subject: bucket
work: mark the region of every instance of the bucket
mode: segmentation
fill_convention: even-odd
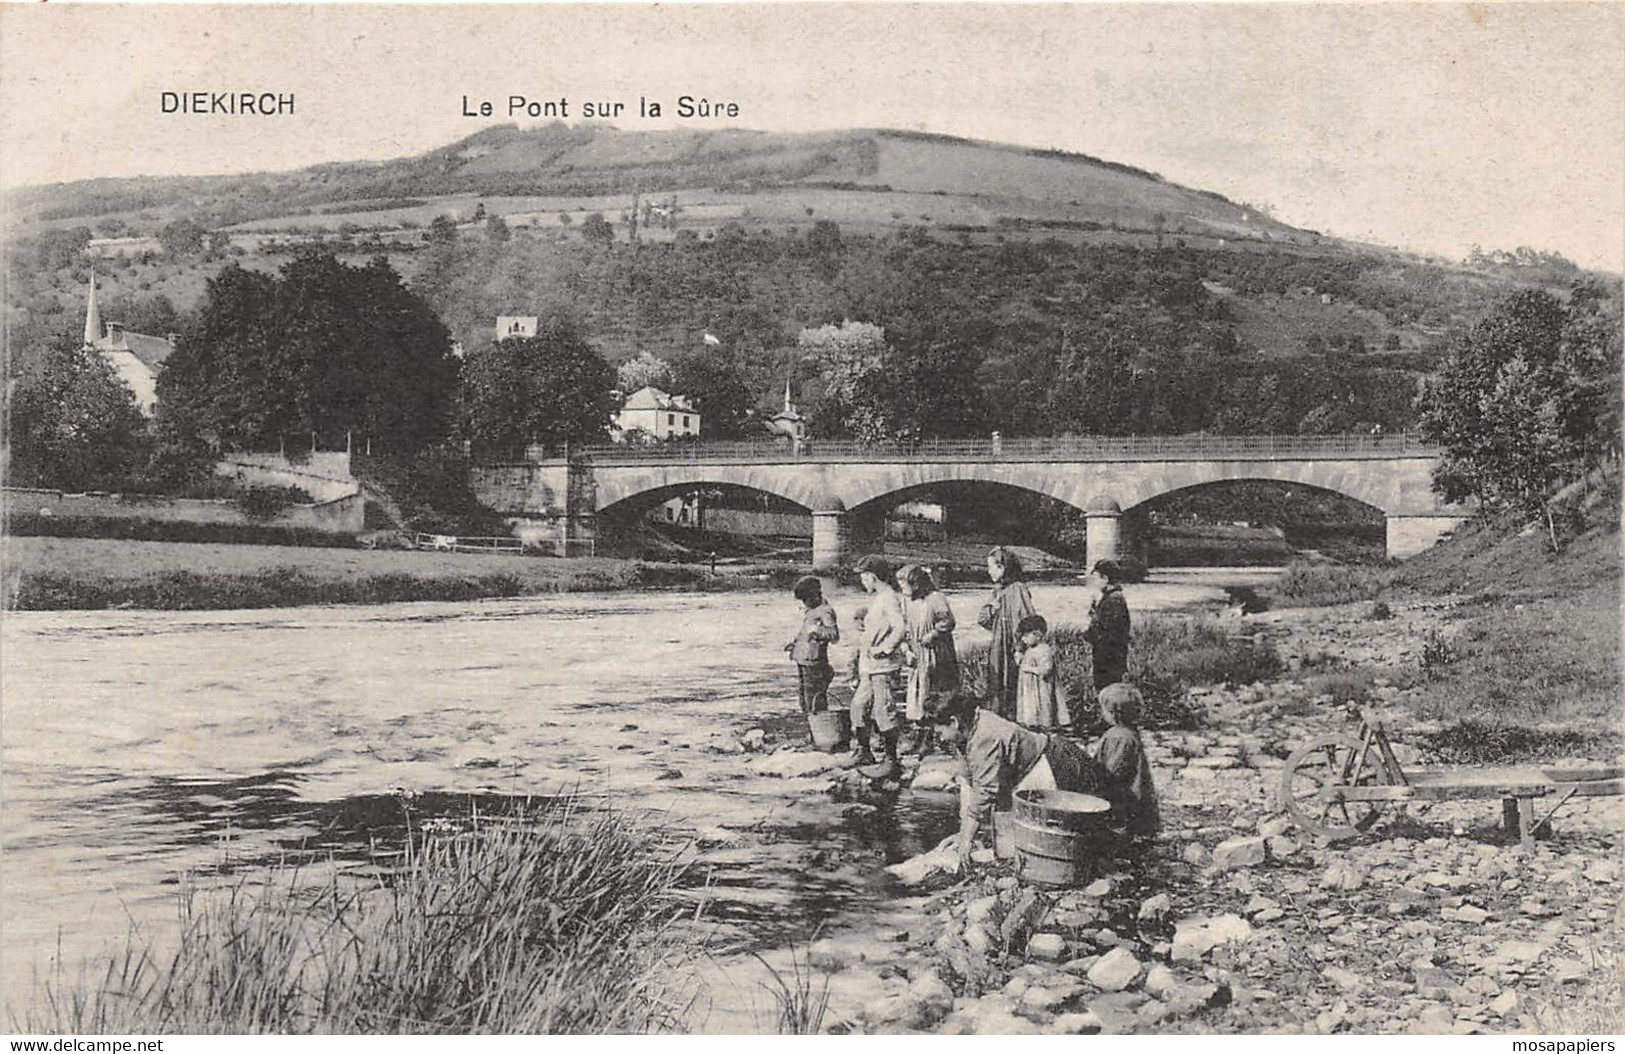
[[[1019,872],[1024,879],[1036,884],[1054,887],[1076,886],[1090,876],[1104,838],[1110,806],[1105,800],[1090,795],[1061,791],[1022,791],[1017,794],[1012,830]]]
[[[850,733],[850,716],[847,710],[829,710],[810,714],[807,719],[813,743],[817,749],[827,752],[839,751],[847,745]]]
[[[1075,831],[1101,831],[1107,827],[1110,804],[1106,800],[1093,795],[1059,790],[1021,790],[1015,794],[1014,810],[1016,817],[1034,826],[1059,828]]]

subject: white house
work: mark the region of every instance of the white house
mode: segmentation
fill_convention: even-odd
[[[611,436],[618,442],[625,442],[629,433],[640,432],[656,441],[700,436],[701,427],[700,415],[686,396],[669,394],[651,386],[645,386],[627,397],[622,408],[611,417]]]
[[[539,324],[539,316],[497,316],[495,330],[495,340],[500,341],[507,339],[532,338],[536,336]]]
[[[127,331],[121,323],[111,322],[102,324],[97,303],[94,272],[90,281],[83,339],[84,347],[98,353],[113,369],[122,382],[132,391],[137,409],[150,417],[155,411],[157,373],[174,349],[176,335],[157,336]]]

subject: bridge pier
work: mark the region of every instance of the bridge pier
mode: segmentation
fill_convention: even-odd
[[[813,511],[812,555],[813,569],[820,572],[831,572],[839,569],[847,558],[851,541],[845,512],[842,508]]]
[[[1104,497],[1096,497],[1089,501],[1085,510],[1086,532],[1085,546],[1086,552],[1086,566],[1092,569],[1099,560],[1108,559],[1115,560],[1119,558],[1122,540],[1122,511],[1117,501]]]
[[[1386,556],[1391,559],[1401,559],[1413,556],[1430,548],[1467,519],[1463,516],[1430,514],[1416,515],[1389,514],[1386,519]]]

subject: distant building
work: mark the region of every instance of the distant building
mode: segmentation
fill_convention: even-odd
[[[787,438],[794,444],[798,444],[805,438],[806,430],[805,420],[799,412],[792,399],[790,382],[786,381],[783,408],[766,421],[766,427],[773,434]]]
[[[109,322],[103,325],[97,303],[94,273],[92,273],[87,300],[87,309],[83,339],[85,348],[96,351],[113,369],[123,383],[132,391],[136,405],[143,414],[152,416],[156,405],[156,380],[158,372],[174,349],[176,334],[171,333],[162,337],[127,331],[121,323]]]
[[[654,441],[663,441],[675,438],[699,437],[701,429],[700,415],[686,396],[669,394],[651,386],[645,386],[627,397],[621,409],[611,416],[611,436],[618,442],[627,441],[628,434],[638,432]]]
[[[899,504],[887,514],[884,526],[884,537],[888,540],[911,541],[944,541],[948,535],[947,507],[941,503],[915,501]]]
[[[531,338],[536,336],[539,324],[539,316],[497,316],[495,330],[495,340]]]
[[[673,498],[651,509],[646,517],[650,522],[696,528],[702,528],[702,503],[700,494],[692,493]]]
[[[164,252],[160,239],[155,236],[127,236],[108,238],[92,238],[86,246],[84,254],[101,258],[110,258],[121,254],[132,256],[148,253],[158,254]]]

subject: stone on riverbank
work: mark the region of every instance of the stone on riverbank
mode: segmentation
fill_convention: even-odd
[[[1243,836],[1229,839],[1219,844],[1213,849],[1212,863],[1213,869],[1220,872],[1256,866],[1265,862],[1267,855],[1267,840],[1261,836]]]
[[[796,750],[779,750],[773,754],[752,760],[748,767],[758,774],[783,778],[805,778],[823,774],[841,766],[841,759],[828,754]]]
[[[1114,992],[1129,988],[1140,977],[1142,966],[1132,953],[1118,946],[1106,954],[1087,972],[1088,980],[1103,991]]]
[[[934,1027],[952,1011],[955,1002],[953,994],[946,982],[935,970],[927,970],[912,980],[901,994],[877,1002],[864,1010],[864,1017],[874,1024],[910,1030],[921,1030]]]
[[[1176,962],[1197,962],[1216,946],[1227,943],[1250,941],[1253,935],[1252,927],[1238,915],[1226,914],[1212,918],[1194,917],[1177,921],[1170,957]]]

